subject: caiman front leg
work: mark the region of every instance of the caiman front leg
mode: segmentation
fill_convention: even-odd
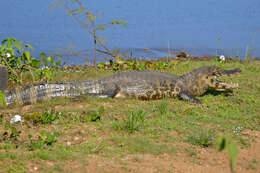
[[[185,92],[181,92],[179,95],[179,97],[183,99],[183,100],[187,100],[194,103],[201,103],[201,101],[197,99],[193,96]]]

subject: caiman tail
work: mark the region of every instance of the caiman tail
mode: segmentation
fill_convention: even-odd
[[[60,97],[67,97],[88,96],[93,96],[108,97],[113,95],[109,95],[109,89],[113,88],[113,86],[109,86],[102,81],[100,80],[83,80],[81,81],[60,82],[50,83],[38,83],[25,86],[17,87],[5,92],[5,93],[6,106],[14,104],[25,105],[37,103],[48,99]]]
[[[0,66],[0,90],[4,92],[8,87],[8,72],[6,67],[1,65]]]

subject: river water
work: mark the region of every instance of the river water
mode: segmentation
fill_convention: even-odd
[[[154,0],[82,0],[91,11],[96,12],[101,11],[101,19],[97,23],[106,23],[112,20],[123,20],[128,23],[128,27],[118,26],[112,26],[105,30],[97,34],[107,39],[106,45],[110,48],[121,48],[121,50],[132,54],[133,58],[146,58],[151,59],[166,56],[169,48],[173,51],[185,50],[192,55],[217,55],[234,56],[239,55],[240,58],[244,58],[246,51],[246,46],[250,47],[254,41],[253,55],[260,58],[260,0],[210,0],[204,1],[182,0],[166,0],[162,1]],[[67,14],[66,10],[62,7],[50,9],[54,1],[52,0],[2,0],[0,14],[1,18],[0,23],[0,40],[9,37],[14,37],[18,40],[28,43],[35,47],[33,55],[37,57],[42,51],[50,54],[57,53],[62,55],[69,64],[75,64],[84,63],[85,59],[70,55],[69,51],[79,51],[90,58],[94,55],[90,53],[86,50],[93,49],[92,39],[85,30],[78,25],[72,17]],[[144,48],[149,48],[149,51],[145,51]]]

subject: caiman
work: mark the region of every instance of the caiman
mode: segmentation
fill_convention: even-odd
[[[154,71],[134,71],[117,73],[103,78],[91,80],[84,80],[65,82],[43,83],[39,83],[17,87],[5,91],[5,100],[7,105],[16,104],[23,104],[21,105],[31,104],[52,98],[61,97],[93,96],[101,97],[124,98],[136,98],[145,100],[154,99],[160,99],[166,97],[177,97],[196,103],[200,103],[200,100],[194,97],[203,95],[207,90],[211,89],[220,91],[238,88],[238,84],[226,83],[217,80],[217,77],[232,74],[241,73],[241,70],[238,68],[230,70],[224,70],[215,66],[206,66],[194,70],[181,76],[177,76],[169,73]],[[1,81],[0,88],[6,88],[6,82]]]

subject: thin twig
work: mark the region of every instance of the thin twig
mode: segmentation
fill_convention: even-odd
[[[76,22],[80,24],[80,26],[86,29],[92,37],[95,37],[94,38],[98,44],[106,50],[110,56],[115,57],[111,51],[98,39],[96,39],[95,34],[94,36],[93,31],[92,33],[87,26],[88,25],[86,25],[83,23],[81,21],[78,17],[79,16],[73,15],[71,10],[69,6],[65,4],[64,3],[64,7],[68,10],[68,12],[72,14],[73,17],[76,21]],[[75,1],[78,2],[81,7],[83,8],[84,6],[79,1]]]

